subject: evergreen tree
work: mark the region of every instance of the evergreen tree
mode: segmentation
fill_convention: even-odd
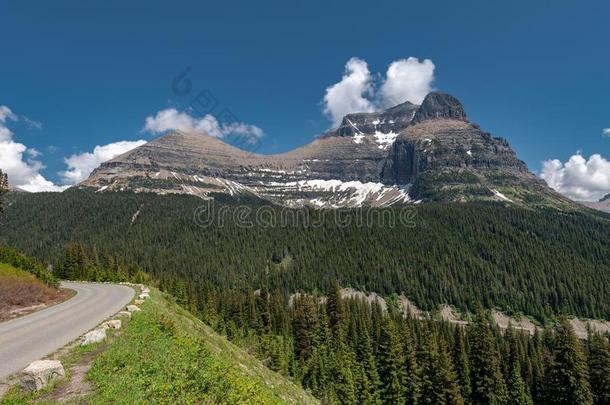
[[[405,361],[404,366],[405,379],[404,381],[406,401],[408,403],[416,403],[420,395],[420,372],[419,365],[417,361],[417,356],[414,339],[413,332],[410,326],[410,322],[404,323],[401,333],[403,342],[403,349]]]
[[[468,327],[469,334],[468,339],[471,345],[470,352],[471,376],[472,391],[471,398],[473,403],[478,404],[503,404],[507,402],[507,398],[506,387],[499,366],[499,357],[493,333],[488,320],[481,306],[477,304],[476,318]]]
[[[466,349],[465,339],[463,329],[460,325],[454,328],[452,352],[453,363],[457,374],[462,397],[466,399],[470,398],[471,393],[470,380],[470,368],[468,356]]]
[[[592,404],[593,400],[588,380],[587,364],[582,347],[571,325],[566,317],[562,316],[557,327],[555,329],[555,346],[553,352],[553,357],[550,369],[547,374],[547,388],[546,401],[553,404],[561,405],[576,404],[585,405]]]
[[[340,287],[336,279],[333,279],[327,293],[327,309],[329,320],[329,325],[331,333],[336,337],[344,333],[345,323],[345,318],[343,300],[341,296]]]
[[[544,376],[545,362],[543,344],[539,331],[536,329],[530,343],[529,356],[530,366],[532,370],[531,374],[532,374],[531,384],[532,398],[535,403],[543,403],[545,394],[545,374]]]
[[[418,403],[427,404],[463,404],[464,401],[461,395],[456,375],[444,342],[442,339],[437,340],[434,331],[425,329],[421,338],[419,352],[419,364],[421,372],[420,383],[420,395]]]
[[[405,403],[406,399],[404,382],[405,380],[405,358],[401,342],[394,323],[389,317],[386,317],[382,327],[379,345],[379,371],[382,389],[382,400],[384,404],[392,405]]]
[[[511,404],[520,405],[531,405],[533,402],[528,389],[521,375],[521,366],[518,354],[518,342],[513,328],[509,324],[509,328],[506,332],[506,336],[509,341],[509,345],[508,364],[506,376],[506,381],[508,396],[510,399]]]
[[[381,384],[377,368],[377,363],[373,352],[368,330],[360,321],[358,331],[359,340],[358,349],[358,362],[361,366],[360,373],[360,384],[358,397],[362,404],[373,405],[381,404],[381,395],[380,386]]]
[[[306,361],[311,355],[314,349],[316,341],[317,321],[317,313],[315,298],[308,295],[304,295],[294,301],[293,333],[295,342],[295,357],[300,361]]]
[[[610,404],[610,344],[606,338],[596,332],[590,332],[589,337],[588,363],[589,369],[589,375],[590,383],[594,398],[595,404],[599,405],[606,404]]]
[[[444,403],[447,404],[459,405],[464,404],[464,397],[462,396],[458,377],[456,373],[445,341],[441,338],[438,343],[438,365],[437,363],[439,384],[442,390]]]

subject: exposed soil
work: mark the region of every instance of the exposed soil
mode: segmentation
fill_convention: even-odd
[[[2,278],[0,285],[0,322],[5,321],[26,315],[34,312],[60,303],[70,298],[74,295],[74,291],[66,289],[57,289],[46,286],[39,282],[32,282],[28,280],[14,280]]]
[[[93,351],[87,353],[75,364],[70,367],[69,382],[61,384],[53,391],[40,399],[43,401],[56,402],[61,402],[74,401],[90,393],[94,390],[93,384],[86,380],[86,375],[90,368],[94,359],[108,348],[109,342],[105,343]]]

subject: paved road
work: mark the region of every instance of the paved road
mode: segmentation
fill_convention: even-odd
[[[96,326],[102,321],[117,312],[133,298],[134,290],[127,286],[108,284],[63,282],[62,287],[73,289],[77,292],[75,296],[65,302],[20,318],[0,323],[0,380],[15,372],[24,368],[31,362],[54,352]]]

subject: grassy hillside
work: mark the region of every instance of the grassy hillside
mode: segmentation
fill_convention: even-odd
[[[87,402],[93,404],[120,403],[206,403],[229,404],[275,404],[290,403],[299,404],[318,403],[311,396],[288,380],[266,368],[262,363],[214,332],[207,326],[171,301],[168,296],[153,290],[150,300],[143,305],[143,312],[134,316],[124,334],[119,337],[110,348],[96,359],[88,376],[98,388]]]
[[[44,305],[59,301],[66,297],[66,293],[44,283],[30,273],[5,263],[0,263],[0,322],[31,311]]]
[[[142,311],[134,314],[119,334],[112,334],[112,342],[76,348],[59,358],[66,367],[67,377],[34,394],[27,394],[14,387],[0,403],[5,404],[17,404],[69,402],[96,404],[138,404],[143,403],[208,404],[315,404],[319,402],[286,378],[266,368],[262,363],[232,344],[173,302],[171,297],[153,289],[151,296],[141,307]],[[94,357],[85,379],[93,385],[74,384],[75,373],[72,366],[83,366],[82,360]],[[70,392],[67,386],[86,388],[86,392]]]

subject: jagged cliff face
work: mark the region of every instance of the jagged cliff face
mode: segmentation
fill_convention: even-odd
[[[103,164],[81,185],[103,191],[126,189],[164,193],[186,193],[208,198],[215,193],[248,194],[289,206],[310,206],[320,208],[354,207],[363,205],[382,206],[419,200],[460,201],[475,200],[494,200],[528,204],[551,200],[560,203],[566,202],[527,170],[504,139],[493,137],[468,121],[464,108],[457,99],[447,94],[435,92],[429,94],[420,106],[407,102],[378,113],[359,113],[347,115],[337,129],[324,134],[310,144],[287,153],[269,156],[249,153],[203,134],[173,132]]]

